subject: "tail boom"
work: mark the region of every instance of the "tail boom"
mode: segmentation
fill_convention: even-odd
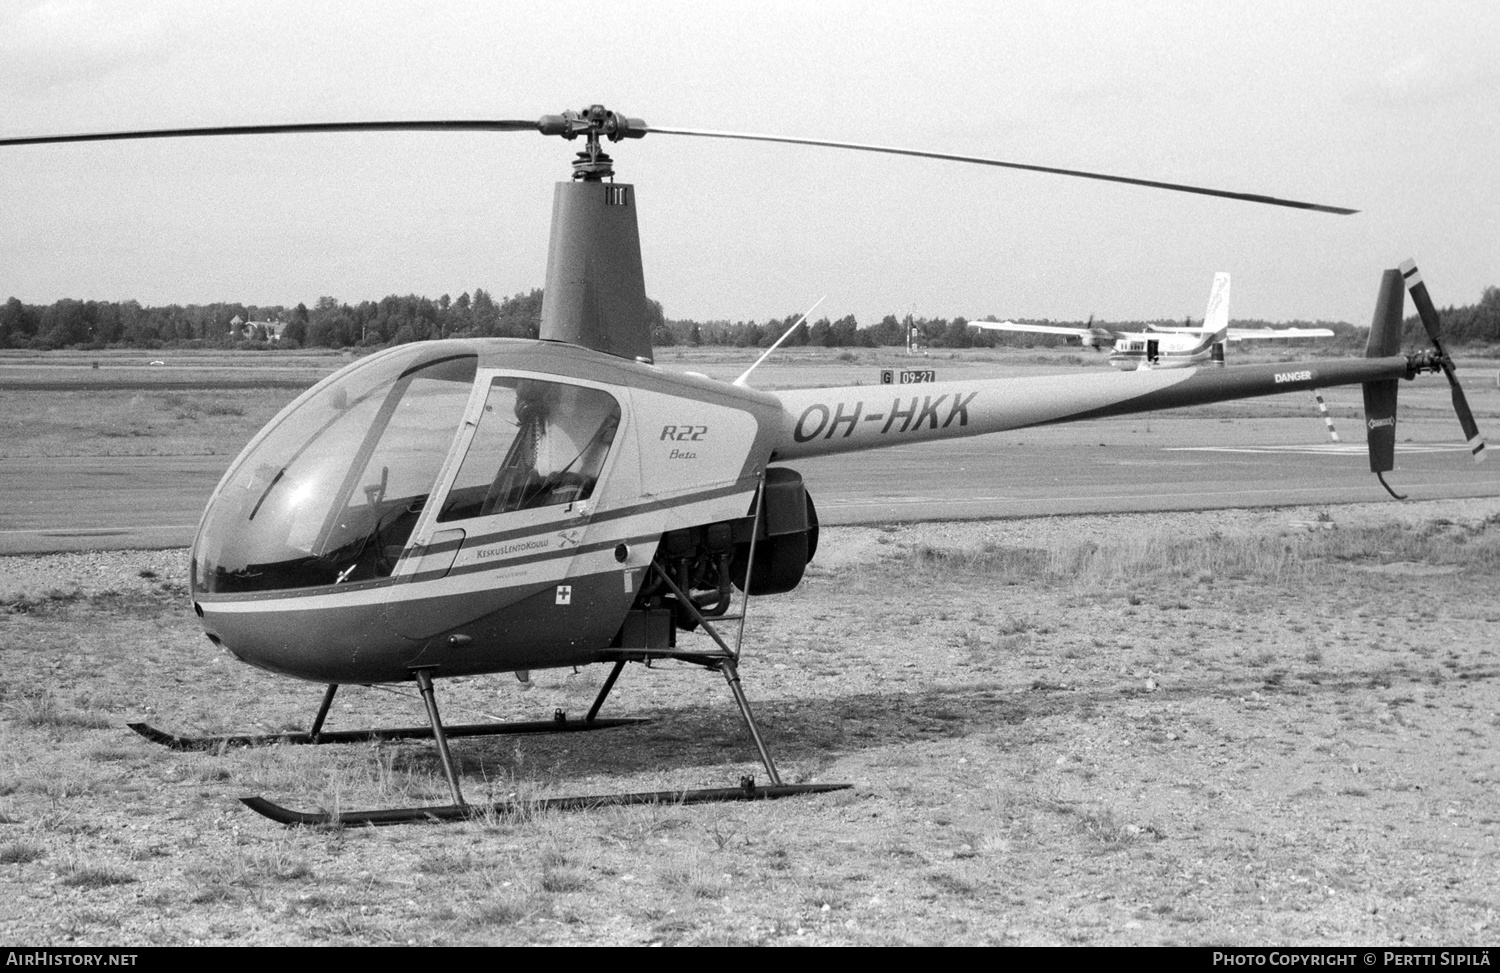
[[[1388,357],[1247,365],[1227,368],[1196,368],[934,383],[902,387],[866,386],[776,392],[784,406],[773,459],[777,461],[979,435],[1040,425],[1057,424],[1336,386],[1412,378],[1414,364],[1404,355]]]

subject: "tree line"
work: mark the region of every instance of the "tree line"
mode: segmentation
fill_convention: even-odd
[[[11,296],[0,308],[0,348],[60,349],[154,348],[334,348],[375,347],[453,337],[537,337],[543,293],[539,288],[497,301],[482,288],[455,298],[390,295],[378,301],[343,303],[333,297],[321,297],[310,307],[260,306],[229,302],[201,305],[146,307],[135,301],[115,302],[60,300],[50,305],[28,305]],[[910,333],[922,347],[941,348],[1062,346],[1070,341],[1059,336],[983,331],[969,327],[968,319],[885,315],[878,323],[862,328],[852,315],[833,320],[824,317],[797,329],[783,344],[840,348],[904,346]],[[667,319],[659,302],[647,301],[655,346],[769,347],[798,320],[800,314],[764,321]],[[1486,287],[1478,304],[1441,309],[1445,341],[1458,345],[1500,345],[1500,288]],[[1235,327],[1319,326],[1332,328],[1338,335],[1319,346],[1355,351],[1362,347],[1366,330],[1343,322],[1268,322],[1235,320]],[[1181,325],[1177,320],[1109,322],[1112,330],[1139,331],[1150,325]],[[1421,325],[1414,316],[1407,319],[1405,340],[1411,344],[1425,343]],[[1029,322],[1082,328],[1086,322],[1022,319]]]

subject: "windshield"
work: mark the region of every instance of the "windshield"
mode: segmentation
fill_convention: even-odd
[[[477,365],[474,354],[435,354],[431,348],[413,344],[368,360],[293,405],[235,465],[210,506],[194,549],[194,585],[207,592],[244,592],[339,584],[389,577],[434,486],[468,401]]]

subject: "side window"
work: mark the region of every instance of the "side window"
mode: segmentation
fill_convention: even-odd
[[[444,522],[587,500],[594,490],[620,422],[620,408],[614,397],[600,390],[554,382],[503,377],[494,381],[487,395],[477,429],[437,520]]]

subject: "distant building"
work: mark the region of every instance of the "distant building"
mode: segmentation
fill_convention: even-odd
[[[230,334],[232,339],[237,340],[279,342],[287,328],[288,322],[275,320],[246,321],[237,314],[230,320]]]
[[[287,322],[276,320],[250,321],[247,326],[253,334],[259,335],[257,329],[264,329],[265,339],[273,343],[280,341],[288,325]]]

